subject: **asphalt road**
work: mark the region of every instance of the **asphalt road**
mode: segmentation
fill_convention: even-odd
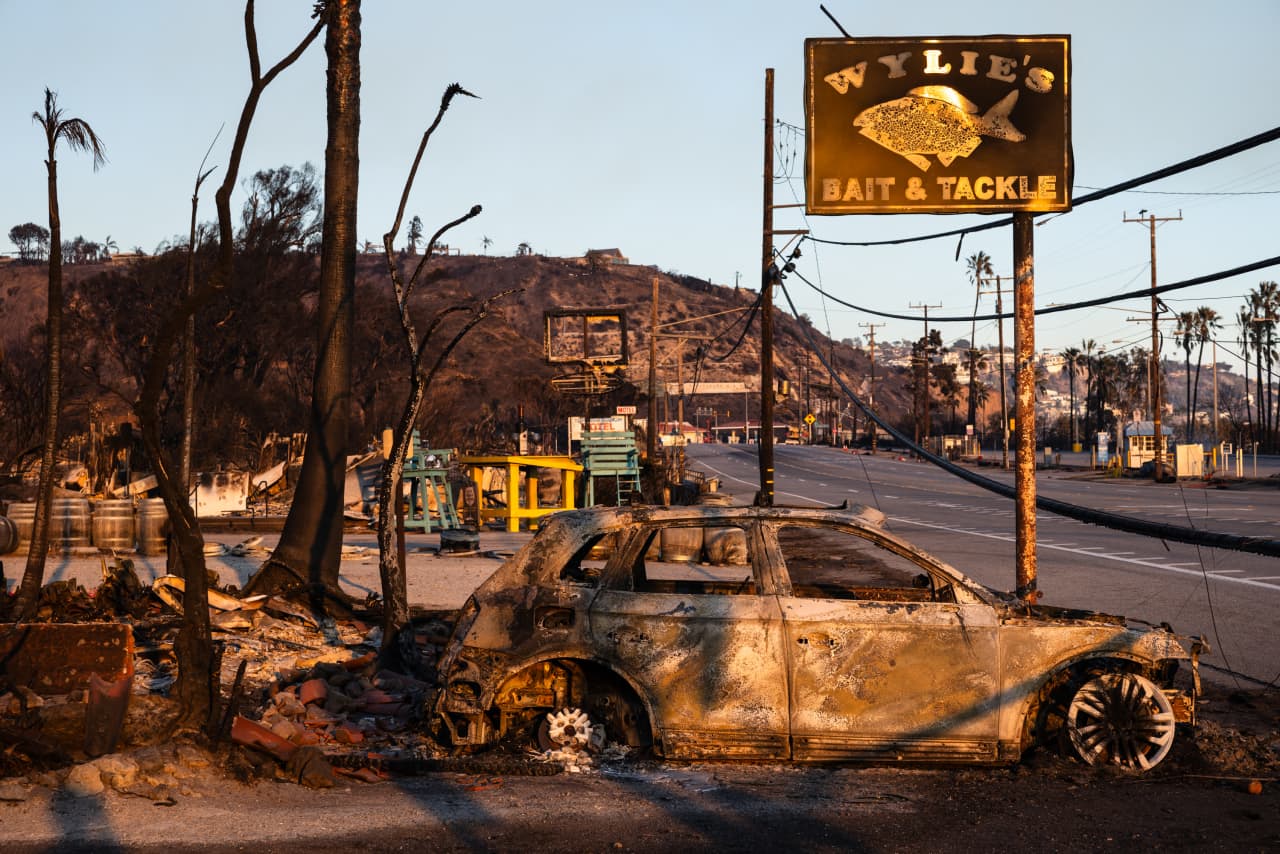
[[[1038,583],[1047,603],[1114,613],[1154,623],[1168,622],[1179,632],[1206,636],[1213,650],[1204,660],[1206,677],[1232,682],[1230,671],[1269,684],[1280,678],[1280,637],[1275,630],[1280,600],[1280,560],[1231,551],[1182,545],[1089,525],[1041,511],[1037,516]],[[776,446],[775,451],[775,501],[795,505],[836,504],[845,499],[879,508],[888,515],[891,530],[944,560],[980,582],[1005,591],[1015,587],[1013,501],[963,481],[930,464],[883,453],[876,456],[852,454],[821,446]],[[1152,481],[1097,479],[1080,473],[1050,470],[1037,473],[1038,494],[1079,505],[1171,524],[1249,536],[1280,537],[1280,484],[1239,484],[1225,488],[1207,488],[1203,482],[1157,484]],[[759,486],[756,446],[718,444],[688,446],[689,465],[721,479],[722,489],[748,501]],[[985,467],[982,474],[1012,484],[1014,472]]]

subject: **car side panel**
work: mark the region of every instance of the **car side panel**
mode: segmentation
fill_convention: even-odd
[[[792,679],[791,718],[794,758],[815,760],[868,759],[994,761],[997,757],[998,698],[996,620],[990,606],[946,603],[896,603],[781,597]]]
[[[781,616],[774,596],[674,594],[600,590],[591,606],[592,641],[596,658],[614,663],[645,688],[652,700],[656,744],[664,755],[674,758],[724,757],[784,758],[788,756],[788,713]]]

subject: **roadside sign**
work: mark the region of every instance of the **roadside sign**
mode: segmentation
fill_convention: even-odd
[[[806,210],[810,214],[1062,211],[1070,209],[1071,171],[1069,74],[1070,37],[1063,35],[1025,36],[806,39]]]
[[[632,405],[620,405],[616,407],[616,415],[634,415],[638,412],[636,406]]]
[[[816,420],[816,416],[812,413],[807,413],[803,419],[806,424],[812,425]]]

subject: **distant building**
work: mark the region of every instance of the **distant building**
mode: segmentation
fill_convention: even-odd
[[[1154,461],[1156,445],[1155,430],[1153,421],[1135,421],[1124,425],[1123,432],[1125,443],[1127,468],[1140,468],[1145,462]],[[1174,430],[1166,423],[1162,423],[1160,445],[1162,458],[1170,460],[1168,442]]]
[[[608,248],[604,249],[588,249],[583,257],[585,263],[620,264],[626,265],[630,263],[628,258],[621,253],[620,249],[616,248]]]

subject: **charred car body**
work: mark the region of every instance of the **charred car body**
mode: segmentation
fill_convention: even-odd
[[[455,746],[482,746],[523,731],[547,738],[548,721],[563,728],[564,709],[581,709],[614,740],[680,759],[719,757],[821,761],[870,760],[989,763],[1016,760],[1035,740],[1060,739],[1089,763],[1111,762],[1143,771],[1162,760],[1172,744],[1176,723],[1194,722],[1195,695],[1172,688],[1174,671],[1203,650],[1198,639],[1188,647],[1165,627],[1133,627],[1118,617],[1027,605],[990,589],[882,529],[875,510],[695,506],[606,508],[558,513],[468,599],[440,665],[439,721]]]

